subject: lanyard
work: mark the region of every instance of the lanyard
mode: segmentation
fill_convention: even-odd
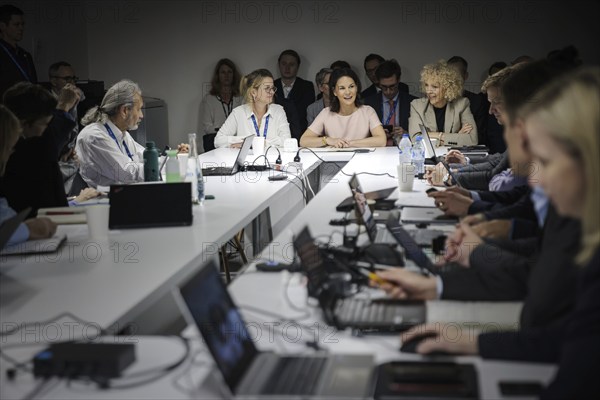
[[[233,106],[233,95],[228,104],[226,104],[219,95],[217,98],[220,102],[226,118],[229,116],[232,110]],[[227,108],[224,106],[227,105]]]
[[[384,125],[390,125],[390,121],[393,114],[394,116],[395,110],[399,100],[399,95],[396,100],[395,100],[393,104],[393,108],[391,108],[388,116],[386,120]],[[392,125],[393,125],[395,121],[392,121]]]
[[[121,147],[115,135],[112,130],[106,122],[104,125],[109,135],[115,142],[121,151],[122,151]],[[123,139],[122,143],[128,157],[133,161],[133,157],[125,141]]]
[[[26,79],[26,80],[31,82],[31,79],[24,69],[22,67],[19,62],[15,59],[11,52],[1,43],[0,44],[0,45],[11,59],[16,66],[17,66],[21,73]]]
[[[252,119],[257,136],[260,137],[260,133],[258,124],[254,115],[251,115],[251,119]],[[267,115],[266,118],[265,122],[264,135],[262,135],[266,138],[268,129],[269,119],[270,115]]]

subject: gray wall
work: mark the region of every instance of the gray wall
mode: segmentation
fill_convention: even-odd
[[[413,94],[419,94],[418,82],[420,68],[426,63],[457,54],[465,57],[470,63],[467,87],[477,91],[491,62],[502,60],[508,62],[523,53],[540,58],[550,50],[572,44],[578,46],[583,61],[600,64],[600,47],[589,37],[597,37],[600,32],[598,21],[598,2],[586,1],[552,2],[546,1],[282,1],[93,1],[82,3],[74,1],[19,2],[27,13],[27,34],[22,47],[33,49],[39,71],[45,71],[52,60],[63,58],[73,62],[80,76],[107,81],[107,85],[125,77],[138,81],[146,95],[165,99],[169,109],[169,132],[171,145],[185,140],[188,132],[198,131],[198,112],[201,99],[206,92],[214,64],[219,58],[230,57],[246,73],[258,67],[267,67],[277,76],[276,60],[280,50],[295,48],[303,59],[299,75],[312,80],[317,70],[337,59],[347,59],[366,83],[362,62],[365,55],[373,51],[399,61],[403,69],[402,80],[410,85]]]

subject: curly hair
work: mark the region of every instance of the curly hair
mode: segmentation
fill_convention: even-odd
[[[462,96],[464,82],[457,69],[449,66],[445,60],[441,60],[435,63],[425,65],[422,70],[420,79],[421,85],[421,89],[425,94],[425,81],[433,81],[439,83],[442,89],[444,98],[450,102]]]

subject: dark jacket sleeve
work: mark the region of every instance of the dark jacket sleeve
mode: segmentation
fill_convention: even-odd
[[[52,145],[52,151],[56,153],[55,159],[58,161],[61,152],[63,148],[69,140],[72,131],[75,127],[76,123],[68,113],[58,110],[54,110],[53,117],[43,134],[49,145]]]
[[[491,169],[487,169],[482,171],[467,171],[461,172],[456,175],[459,184],[463,187],[470,190],[488,190],[488,186],[490,181],[493,176],[508,168],[509,166],[507,154],[503,154],[500,162]]]

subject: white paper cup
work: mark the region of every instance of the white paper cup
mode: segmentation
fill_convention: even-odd
[[[407,163],[402,163],[397,166],[397,170],[399,190],[402,192],[412,192],[414,183],[416,168],[413,164]]]
[[[254,137],[252,141],[253,155],[258,156],[262,155],[264,154],[265,144],[265,139],[264,137],[260,137],[256,136],[258,137]]]
[[[178,153],[177,156],[179,163],[179,167],[180,175],[181,179],[185,179],[187,173],[188,163],[189,154],[187,153]]]
[[[90,239],[107,239],[108,237],[109,211],[110,207],[108,204],[99,204],[95,205],[91,205],[86,207],[87,222],[88,226],[89,236]]]
[[[438,139],[434,138],[431,138],[430,140],[432,144],[432,145],[434,148],[437,147]]]

